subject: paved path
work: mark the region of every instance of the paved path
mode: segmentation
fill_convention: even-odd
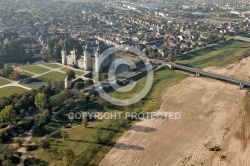
[[[32,135],[36,127],[37,126],[33,126],[28,132],[24,138],[23,139],[22,148],[18,149],[18,152],[21,152],[22,154],[21,158],[20,156],[20,161],[18,165],[19,166],[23,166],[24,164],[25,158],[26,160],[28,153],[27,155],[27,150],[26,148],[30,141],[32,137]]]
[[[31,88],[18,84],[21,82],[19,81],[15,81],[2,77],[0,77],[0,78],[8,81],[11,83],[4,85],[0,86],[0,88],[10,87],[14,86],[15,87],[19,87],[27,90],[31,90]]]
[[[28,73],[34,75],[30,78],[36,78],[50,73],[51,72],[57,72],[65,74],[65,71],[60,70],[66,67],[73,70],[78,71],[84,72],[84,74],[80,76],[81,75],[77,75],[77,78],[82,78],[84,80],[90,79],[83,76],[88,73],[88,71],[84,71],[79,69],[75,69],[75,68],[69,66],[65,66],[59,63],[52,63],[55,64],[62,66],[58,68],[52,68],[45,66],[42,64],[38,64],[37,66],[45,68],[50,70],[40,74],[35,73],[25,70],[24,70],[19,67],[20,68],[16,68],[20,71],[24,71]],[[6,78],[0,77],[1,78],[6,80],[10,82],[9,84],[4,85],[0,86],[0,90],[2,88],[9,87],[13,87],[11,86],[18,87],[28,90],[29,90],[33,89],[20,84],[20,81],[14,81]]]

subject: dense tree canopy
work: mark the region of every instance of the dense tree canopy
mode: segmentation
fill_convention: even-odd
[[[44,93],[38,93],[35,97],[35,105],[41,110],[47,109],[48,108],[48,104],[46,96]]]
[[[9,106],[6,106],[2,111],[1,109],[0,116],[0,121],[1,123],[6,122],[13,122],[15,120],[16,116],[16,112],[10,104]]]
[[[11,39],[6,43],[8,44],[0,44],[0,60],[8,61],[19,60],[23,60],[32,58],[33,54],[31,51],[27,51],[26,53],[26,48],[22,45],[22,41],[17,39]]]
[[[9,75],[13,72],[13,68],[11,66],[7,65],[6,64],[2,70],[0,70],[0,76],[5,77],[9,77]]]

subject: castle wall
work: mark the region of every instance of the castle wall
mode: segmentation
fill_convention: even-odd
[[[80,68],[86,70],[90,71],[93,70],[97,71],[97,64],[95,63],[99,63],[98,60],[98,55],[94,55],[93,53],[85,52],[83,57],[82,55],[80,59],[77,59],[77,55],[72,51],[71,50],[71,54],[66,56],[66,52],[62,51],[62,63],[66,65],[75,65]],[[105,68],[109,66],[112,62],[114,58],[112,57],[115,55],[110,55],[109,57],[104,60],[101,66],[98,71],[101,71]],[[65,52],[65,57],[64,55]]]

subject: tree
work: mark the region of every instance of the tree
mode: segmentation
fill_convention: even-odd
[[[72,97],[73,94],[72,93],[70,90],[66,90],[58,94],[51,97],[50,100],[50,105],[53,107],[60,107],[58,108],[62,107],[66,100]]]
[[[51,144],[50,143],[49,137],[46,135],[44,138],[43,137],[39,143],[40,147],[44,149],[48,149],[49,148]]]
[[[65,166],[69,166],[72,165],[72,164],[76,157],[73,151],[70,147],[66,147],[68,148],[59,149],[59,153],[62,157],[63,162]]]
[[[9,75],[13,72],[13,68],[11,66],[7,65],[6,64],[2,70],[1,69],[0,75],[4,77],[9,77]]]
[[[157,57],[157,53],[152,51],[152,52],[149,53],[148,58],[153,59],[155,59]]]
[[[77,82],[76,84],[75,82],[74,88],[77,89],[81,89],[85,87],[85,86],[84,82]]]
[[[65,140],[66,132],[64,128],[61,130],[61,135],[63,139],[64,140]]]
[[[4,64],[1,60],[0,62],[0,68],[1,70],[4,66]]]
[[[171,62],[172,62],[172,56],[173,58],[172,53],[169,53],[168,56],[168,61]]]
[[[35,118],[35,123],[38,127],[39,126],[42,124],[47,122],[50,118],[50,112],[48,110],[44,110],[46,111],[43,111],[40,115]]]
[[[94,94],[91,94],[90,97],[90,101],[93,101],[91,102],[95,101],[96,97]]]
[[[48,54],[51,56],[53,53],[55,47],[55,43],[53,41],[49,41],[48,44]]]
[[[87,87],[93,85],[94,84],[93,80],[89,79],[85,81],[85,84]]]
[[[66,75],[67,75],[69,80],[75,79],[76,78],[75,73],[73,70],[68,70],[66,71]]]
[[[0,121],[1,123],[6,122],[13,122],[16,118],[16,112],[13,107],[14,106],[8,105],[10,106],[6,106],[2,111],[1,109],[0,116]]]
[[[86,115],[84,118],[83,116],[82,123],[84,126],[86,128],[88,124],[88,119]]]
[[[101,73],[101,77],[100,80],[103,81],[107,79],[108,79],[108,74],[107,73],[103,73],[102,75]]]
[[[14,149],[9,146],[5,145],[0,145],[0,165],[5,166],[12,166],[16,165],[12,163],[13,155],[14,157],[15,153]]]
[[[9,76],[10,79],[15,80],[19,80],[21,76],[19,72],[15,71],[13,71]]]
[[[47,109],[48,105],[48,102],[45,94],[43,93],[38,93],[35,97],[35,105],[41,110]]]
[[[55,53],[55,57],[53,58],[60,58],[61,56],[61,52],[63,48],[61,45],[56,45]]]

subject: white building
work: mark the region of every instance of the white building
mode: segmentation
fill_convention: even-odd
[[[78,53],[76,49],[72,50],[68,56],[65,48],[63,49],[61,53],[62,59],[62,64],[71,66],[75,66],[85,70],[88,71],[93,71],[97,72],[101,71],[105,68],[110,66],[110,65],[114,59],[114,55],[112,54],[105,58],[101,64],[100,60],[101,62],[100,54],[108,48],[107,46],[98,44],[97,48],[93,47],[91,49],[90,45],[87,44],[84,49],[83,53]]]

